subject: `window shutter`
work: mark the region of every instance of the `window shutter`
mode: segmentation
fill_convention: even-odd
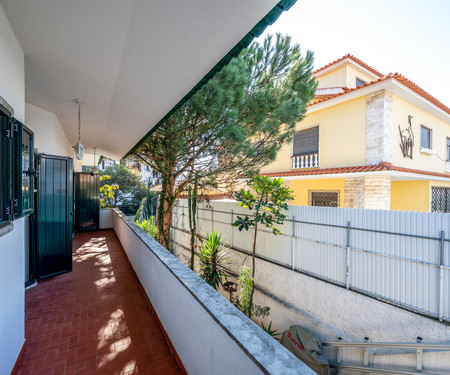
[[[319,137],[319,126],[312,128],[308,129],[297,132],[294,139],[293,152],[293,156],[318,153]]]

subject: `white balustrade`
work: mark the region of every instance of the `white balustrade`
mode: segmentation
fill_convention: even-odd
[[[319,167],[319,162],[318,153],[314,153],[314,154],[301,155],[297,156],[292,156],[292,169],[299,169],[310,168]]]

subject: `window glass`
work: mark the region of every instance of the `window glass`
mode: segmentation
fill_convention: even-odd
[[[356,78],[356,87],[360,87],[366,84],[366,82],[358,78]]]
[[[294,140],[293,151],[293,156],[305,155],[310,154],[318,153],[319,145],[319,126],[313,128],[302,130],[296,133]]]
[[[450,138],[447,138],[447,161],[450,161]]]
[[[264,144],[262,141],[258,141],[251,144],[252,150],[251,149],[252,153],[250,155],[251,158],[254,158],[263,154],[264,152]]]
[[[339,207],[339,191],[310,191],[310,206],[336,207]]]
[[[421,126],[421,147],[424,148],[430,149],[432,148],[431,139],[431,129],[424,127],[426,126]]]
[[[432,192],[431,211],[434,212],[446,213],[450,213],[450,188],[442,187],[432,187]]]
[[[4,221],[9,221],[10,219],[9,207],[10,191],[10,174],[11,170],[10,161],[10,139],[6,136],[6,132],[9,131],[9,116],[0,105],[0,176],[0,223]]]
[[[21,166],[22,177],[21,186],[21,194],[22,216],[32,213],[34,207],[33,200],[34,196],[33,187],[33,174],[32,174],[34,165],[33,161],[34,157],[33,152],[33,133],[23,125],[22,131],[21,154],[22,163]]]

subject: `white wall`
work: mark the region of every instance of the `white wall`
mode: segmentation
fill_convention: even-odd
[[[187,372],[191,374],[259,374],[265,373],[280,374],[315,374],[310,369],[228,302],[180,261],[122,214],[115,210],[114,219],[114,229],[139,279],[175,349]]]
[[[114,227],[114,217],[113,210],[111,209],[100,209],[99,224],[100,229],[110,229]]]
[[[14,109],[14,115],[18,120],[23,122],[25,118],[25,92],[24,69],[24,54],[4,12],[0,3],[0,94]]]
[[[1,298],[0,315],[0,374],[9,374],[15,364],[17,358],[24,342],[24,297],[25,299],[24,288],[24,222],[26,218],[21,219],[14,221],[14,230],[0,238],[0,294]]]
[[[0,374],[9,374],[14,366],[24,342],[24,271],[24,219],[15,220],[13,230],[0,238],[0,296],[1,300],[0,309]],[[14,108],[14,115],[19,121],[25,122],[25,90],[24,55],[0,3],[0,95]]]
[[[25,125],[31,129],[34,133],[34,147],[37,148],[39,153],[43,153],[61,156],[73,157],[73,150],[55,114],[30,104],[26,102],[25,111]]]

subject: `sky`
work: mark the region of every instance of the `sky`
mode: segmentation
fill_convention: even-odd
[[[291,35],[293,40],[301,45],[302,51],[311,50],[315,55],[315,69],[319,68],[349,53],[353,55],[382,73],[397,72],[402,74],[446,105],[450,107],[450,0],[298,0],[290,10],[283,13],[273,25],[267,28],[265,34],[278,32]]]

